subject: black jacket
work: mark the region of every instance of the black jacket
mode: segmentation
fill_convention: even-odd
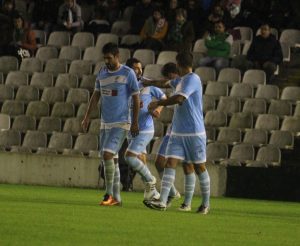
[[[272,62],[276,64],[280,64],[282,62],[283,58],[281,46],[278,40],[276,40],[275,36],[271,35],[267,38],[265,39],[260,35],[255,37],[248,51],[247,55],[247,59],[251,61],[258,62],[264,62],[268,61]]]

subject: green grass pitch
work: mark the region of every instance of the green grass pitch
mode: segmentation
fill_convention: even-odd
[[[193,204],[193,212],[180,212],[176,210],[182,201],[176,201],[171,208],[164,212],[151,210],[145,207],[142,203],[143,194],[134,192],[128,193],[122,193],[123,207],[100,207],[98,204],[104,192],[91,189],[61,188],[34,186],[8,185],[0,184],[0,245],[114,245],[149,245],[153,246],[160,245],[258,245],[300,245],[300,203],[277,202],[222,198],[211,198],[211,212],[207,215],[201,215],[194,212],[201,201],[199,197],[194,197]]]

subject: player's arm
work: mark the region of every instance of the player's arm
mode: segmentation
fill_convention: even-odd
[[[181,105],[184,101],[186,98],[182,95],[173,95],[173,96],[165,100],[161,100],[152,102],[148,105],[148,110],[151,112],[157,108],[157,107],[162,106],[169,106],[178,104]]]
[[[159,117],[162,110],[163,110],[163,106],[158,106],[155,110],[151,112],[151,115],[156,118],[158,118]],[[159,99],[162,100],[166,100],[167,99],[166,95],[164,95]]]
[[[131,135],[134,137],[138,135],[139,133],[138,117],[140,108],[140,103],[139,94],[135,94],[133,95],[132,96],[132,102],[133,106],[132,111],[132,120],[131,127],[130,132],[131,130]]]
[[[153,86],[161,88],[171,88],[170,84],[168,79],[154,80],[153,80],[146,78],[142,78],[142,80],[141,80],[144,86]]]
[[[94,90],[94,91],[88,105],[88,107],[83,120],[81,123],[82,128],[86,131],[88,126],[89,120],[89,116],[91,112],[96,106],[97,105],[100,98],[100,91],[98,90]]]

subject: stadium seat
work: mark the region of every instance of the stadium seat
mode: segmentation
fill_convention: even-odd
[[[223,68],[219,73],[217,81],[219,82],[223,82],[228,84],[231,85],[235,83],[240,83],[241,81],[241,74],[240,70],[239,70],[235,68]]]
[[[300,30],[294,29],[287,29],[283,30],[280,36],[280,37],[279,41],[283,43],[287,43],[290,47],[299,47],[300,43]]]
[[[83,76],[81,80],[79,88],[80,86],[80,88],[89,90],[91,92],[93,91],[95,87],[96,75],[83,75]]]
[[[26,111],[26,115],[29,116],[36,117],[34,118],[39,119],[42,117],[49,116],[50,111],[49,107],[50,108],[48,103],[43,101],[30,101],[27,107]]]
[[[265,114],[259,114],[256,121],[255,126],[256,129],[260,129],[270,131],[274,130],[278,130],[279,128],[279,118],[277,115]]]
[[[53,74],[54,77],[56,77],[61,73],[66,73],[67,71],[67,61],[63,59],[51,59],[49,60],[48,60],[45,66],[44,72],[50,73]]]
[[[47,87],[49,88],[44,88],[41,98],[41,101],[44,101],[50,104],[51,105],[57,102],[64,102],[64,97],[65,97],[63,89],[58,87]]]
[[[14,88],[17,88],[21,86],[25,86],[29,84],[29,78],[28,73],[20,71],[12,71],[8,73],[5,82],[5,84],[10,86]]]
[[[10,100],[5,100],[3,104],[1,109],[1,113],[3,113],[12,116],[10,117],[15,117],[15,116],[24,114],[25,109],[24,102],[20,101]]]
[[[217,107],[217,110],[223,112],[228,115],[230,115],[234,113],[242,111],[241,110],[241,102],[239,98],[233,97],[228,96],[228,97],[221,96]]]
[[[269,144],[273,145],[281,149],[293,149],[294,147],[294,137],[292,132],[288,131],[287,131],[275,130],[277,131],[272,131],[269,142]]]
[[[252,98],[253,96],[253,87],[251,85],[247,84],[234,84],[231,89],[229,95],[232,97],[238,97],[242,100],[245,100],[245,98]]]
[[[98,150],[98,135],[86,133],[87,134],[79,134],[75,141],[74,148],[75,150],[79,150],[85,153],[89,153],[90,149],[91,150],[95,151]]]
[[[131,34],[128,34],[124,35],[121,39],[120,46],[123,47],[134,47],[135,45],[138,46],[140,44],[142,40],[140,35]]]
[[[283,100],[271,100],[268,111],[268,114],[272,114],[277,115],[280,117],[288,116],[292,115],[292,105],[289,101]]]
[[[47,40],[47,35],[45,31],[43,30],[39,30],[36,29],[32,30],[34,33],[36,38],[36,42],[38,46],[38,47],[45,46],[46,46]]]
[[[207,127],[205,128],[206,132],[206,136],[208,143],[213,142],[216,140],[216,134],[217,136],[216,132],[216,128],[211,127]]]
[[[44,132],[48,134],[52,133],[54,131],[60,132],[62,128],[62,123],[60,118],[50,117],[42,117],[39,122],[37,130],[40,131]]]
[[[246,56],[250,47],[252,42],[250,41],[248,41],[246,40],[243,45],[242,51],[242,55],[245,55]]]
[[[300,102],[297,102],[296,106],[295,107],[293,116],[296,117],[300,117]],[[0,102],[1,100],[1,95],[0,97]],[[1,89],[1,84],[0,87]]]
[[[4,77],[2,72],[0,72],[0,84],[3,84],[4,82]]]
[[[289,116],[285,116],[281,126],[280,130],[289,131],[293,132],[295,135],[296,136],[300,136],[300,118],[298,117]]]
[[[93,47],[87,47],[84,52],[83,59],[83,60],[92,62],[94,64],[100,61],[102,61],[104,60],[103,56],[102,51],[99,47],[95,46],[96,47],[92,46]]]
[[[28,130],[25,135],[22,145],[22,147],[28,148],[35,151],[39,148],[42,147],[42,148],[46,148],[47,144],[47,136],[45,132]]]
[[[119,48],[119,60],[121,64],[125,64],[127,60],[131,57],[131,53],[129,49],[125,48]]]
[[[67,46],[70,45],[70,39],[71,41],[70,33],[68,32],[59,31],[55,31],[50,33],[47,44],[49,46],[54,46],[59,48],[63,46]]]
[[[260,84],[266,84],[266,74],[263,70],[253,69],[248,69],[244,74],[242,82],[243,83],[249,84],[255,87],[256,87]]]
[[[154,137],[155,139],[163,137],[164,133],[164,124],[161,122],[155,119],[154,122]]]
[[[216,111],[210,110],[212,111],[207,111],[205,117],[205,126],[210,127],[225,127],[227,124],[227,117],[225,113],[224,112]]]
[[[0,131],[5,130],[6,130],[10,129],[11,121],[11,119],[9,115],[0,113]]]
[[[221,142],[232,145],[234,145],[241,142],[242,138],[241,137],[241,131],[240,129],[225,127],[223,127],[219,129],[219,134],[218,132],[217,140],[215,141]]]
[[[72,103],[76,106],[80,105],[82,103],[87,103],[89,102],[90,94],[88,90],[87,89],[77,88],[71,88],[68,92],[66,100],[67,103]]]
[[[88,104],[89,103],[81,103],[79,107],[77,112],[76,117],[83,118],[87,110]],[[92,119],[99,119],[100,115],[100,108],[99,103],[96,108],[93,109],[90,113],[89,118]]]
[[[25,115],[20,115],[16,116],[12,124],[12,129],[15,130],[22,132],[26,132],[28,130],[36,130],[36,119],[34,117]]]
[[[4,74],[5,75],[9,73],[10,71],[14,71],[18,70],[19,67],[18,60],[16,57],[12,56],[1,56],[0,59],[0,72]]]
[[[230,52],[230,56],[228,57],[232,58],[237,57],[235,56],[241,55],[241,42],[238,40],[234,40],[232,43]]]
[[[246,166],[249,167],[259,167],[276,166],[280,166],[281,162],[281,152],[279,148],[274,146],[268,145],[260,148],[258,151],[255,161],[248,161]]]
[[[121,37],[129,33],[130,29],[130,22],[128,21],[115,21],[112,25],[111,29],[111,33],[114,34],[115,34],[120,37]]]
[[[0,131],[0,147],[2,147],[6,149],[8,149],[12,146],[20,146],[21,144],[21,135],[19,131],[10,129],[11,130],[4,130]]]
[[[215,99],[219,99],[222,96],[228,96],[228,90],[229,92],[228,85],[224,83],[210,82],[206,85],[205,93],[203,94],[215,97]]]
[[[96,44],[95,46],[100,48],[101,52],[103,47],[106,44],[111,42],[112,43],[118,44],[119,40],[119,38],[116,34],[110,33],[102,33],[98,35],[97,39]]]
[[[229,124],[229,127],[234,128],[238,128],[242,130],[246,129],[247,128],[253,128],[253,115],[248,113],[242,112],[238,112],[240,113],[236,113],[232,114]]]
[[[267,111],[267,104],[265,100],[266,99],[256,98],[250,98],[246,99],[244,104],[242,112],[248,113],[252,113],[254,117],[260,114],[265,114]]]
[[[85,50],[88,47],[93,46],[95,45],[94,36],[92,33],[86,32],[78,32],[74,34],[71,44],[71,46],[79,47],[81,50]]]
[[[75,136],[79,135],[78,134],[83,132],[83,130],[81,126],[81,123],[82,119],[78,118],[67,118],[64,124],[63,131],[63,132],[67,132]]]
[[[51,113],[51,117],[60,118],[64,120],[68,118],[74,117],[75,115],[75,109],[74,104],[66,102],[56,102],[55,104],[54,102],[53,108]]]
[[[202,54],[200,55],[205,55],[207,52],[207,48],[206,48],[204,39],[199,39],[194,43],[193,50],[193,54],[198,53]]]
[[[97,62],[94,66],[94,69],[93,74],[96,75],[97,75],[102,68],[103,67],[105,66],[105,62],[103,61],[99,61],[101,62]]]
[[[48,61],[49,59],[58,58],[58,51],[56,47],[50,46],[45,46],[43,47],[39,47],[36,53],[35,57],[37,58],[44,63]]]
[[[211,67],[197,67],[194,72],[200,77],[201,81],[203,84],[207,84],[209,80],[210,81],[216,81],[216,72],[215,68]]]
[[[202,98],[203,102],[203,112],[206,113],[208,111],[212,110],[216,110],[216,100],[214,96],[205,95],[204,94]]]
[[[60,50],[59,57],[57,58],[62,59],[63,59],[67,61],[68,62],[70,62],[74,60],[80,60],[81,58],[81,51],[79,47],[69,46],[62,46]]]
[[[39,91],[36,87],[30,86],[20,86],[17,91],[16,95],[15,100],[24,102],[26,104],[30,102],[31,101],[35,101],[39,100]]]
[[[250,144],[254,146],[261,146],[267,144],[268,140],[268,133],[266,130],[258,129],[246,129],[245,131],[244,140],[243,138],[243,143]]]
[[[249,161],[250,161],[254,160],[255,156],[255,151],[253,146],[249,144],[246,144],[242,143],[240,144],[234,145],[231,151],[229,159],[225,160],[224,160],[219,164],[226,166],[240,166]]]
[[[131,19],[134,8],[134,6],[127,6],[124,10],[122,16],[122,20],[126,21],[130,21]]]
[[[96,118],[91,120],[89,128],[88,133],[92,134],[96,134],[96,135],[100,134],[100,128],[101,122],[99,118]]]
[[[70,74],[74,74],[78,76],[78,77],[82,77],[84,75],[92,74],[92,62],[84,60],[75,60],[73,61],[72,61],[70,66],[69,71]]]
[[[248,41],[252,42],[253,36],[253,31],[250,27],[246,27],[238,26],[239,27],[234,27],[234,30],[239,30],[239,31],[241,35],[240,42],[243,43],[246,41]]]
[[[59,73],[56,79],[55,87],[57,87],[61,88],[66,91],[67,91],[71,88],[77,88],[78,86],[78,77],[76,75],[67,73],[61,73],[60,75]]]
[[[34,72],[31,79],[30,84],[30,86],[33,86],[41,90],[42,90],[46,87],[52,87],[54,83],[53,76],[51,73],[43,72]]]
[[[300,87],[298,86],[288,86],[284,88],[283,88],[280,99],[284,100],[288,100],[292,102],[293,103],[297,102],[295,101],[300,101]]]
[[[137,59],[141,62],[143,67],[144,67],[149,64],[154,64],[155,62],[155,54],[153,50],[147,49],[138,49],[134,51],[133,57]]]
[[[209,143],[206,148],[206,157],[208,162],[217,163],[222,161],[223,160],[228,158],[228,145],[224,143],[221,143],[215,142],[213,143]]]
[[[179,52],[173,51],[161,51],[158,56],[156,63],[156,64],[160,64],[163,65],[167,63],[171,62],[176,64],[176,57],[178,53]]]
[[[279,87],[275,85],[258,85],[255,95],[255,98],[261,98],[265,99],[269,101],[272,99],[279,99]]]
[[[62,153],[63,149],[71,149],[73,145],[72,135],[68,133],[64,132],[53,132],[49,142],[48,147],[49,149],[53,149]]]
[[[283,56],[283,62],[288,62],[286,63],[290,62],[291,58],[291,48],[288,43],[280,42],[281,47]]]
[[[21,63],[20,67],[20,71],[26,72],[30,74],[34,73],[35,72],[42,72],[43,70],[43,66],[42,61],[41,61],[37,58],[24,58]]]
[[[4,102],[6,100],[10,100],[14,99],[14,91],[13,87],[12,87],[8,85],[6,85],[0,84],[0,103]]]
[[[156,79],[162,79],[163,77],[162,73],[161,75],[161,70],[163,66],[164,65],[158,64],[147,64],[144,69],[143,77],[147,78]]]

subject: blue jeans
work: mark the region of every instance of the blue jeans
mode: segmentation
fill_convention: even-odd
[[[229,67],[229,60],[228,58],[218,57],[207,57],[209,56],[201,58],[198,65],[201,66],[211,66],[215,68],[217,73],[218,74],[220,70],[224,68]]]

